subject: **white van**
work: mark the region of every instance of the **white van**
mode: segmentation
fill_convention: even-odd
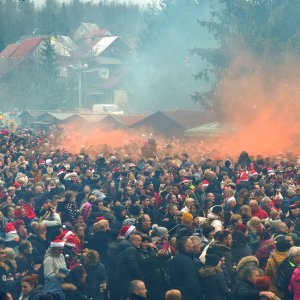
[[[96,113],[110,114],[119,115],[123,115],[124,113],[124,112],[118,105],[114,104],[94,104],[93,107],[92,111]]]

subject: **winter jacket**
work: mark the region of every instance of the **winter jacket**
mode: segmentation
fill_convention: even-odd
[[[205,266],[199,270],[199,273],[200,277],[204,280],[204,284],[205,299],[208,300],[224,300],[230,296],[231,292],[229,287],[228,280],[225,276],[221,268],[210,266]]]
[[[294,271],[291,278],[289,286],[289,291],[294,294],[294,296],[293,300],[300,300],[300,269],[298,266]]]
[[[110,237],[110,233],[107,229],[107,231],[98,231],[91,235],[89,239],[87,248],[95,250],[98,252],[102,262],[106,261],[106,255],[108,247],[108,245]]]
[[[32,254],[27,254],[23,256],[16,256],[17,272],[18,273],[22,273],[27,271],[27,275],[31,275],[31,274],[35,273],[33,257]]]
[[[0,291],[5,292],[11,292],[15,288],[17,284],[15,280],[14,279],[13,274],[10,272],[9,267],[8,265],[1,261],[0,262]]]
[[[296,267],[295,262],[291,261],[289,257],[286,257],[278,267],[277,272],[277,286],[279,290],[279,291],[283,292],[285,300],[293,300],[293,296],[290,292],[288,287],[293,273]]]
[[[231,300],[256,300],[260,299],[260,291],[256,290],[252,282],[243,280],[238,282],[233,292],[233,294]]]
[[[233,259],[231,251],[231,248],[228,247],[218,242],[214,242],[213,244],[212,242],[207,250],[207,254],[215,254],[219,256],[220,257],[224,257],[225,259],[225,264],[226,270],[232,279],[234,276],[235,272],[233,268]]]
[[[85,266],[86,271],[87,275],[86,282],[86,289],[88,297],[88,298],[92,298],[94,300],[99,300],[101,299],[100,288],[99,289],[100,284],[107,283],[107,278],[105,268],[103,264],[99,263],[98,265],[94,266]]]
[[[253,254],[257,252],[259,245],[258,237],[256,233],[252,231],[249,230],[248,235],[249,243],[248,243],[251,250]]]
[[[67,268],[64,256],[61,253],[60,255],[55,257],[50,254],[50,249],[52,248],[49,248],[46,252],[45,257],[43,262],[44,272],[44,276],[45,280],[47,280],[53,275],[58,272],[59,269],[65,269]]]
[[[172,288],[180,290],[182,294],[182,300],[192,300],[201,299],[202,292],[200,286],[198,278],[198,271],[193,261],[192,256],[186,253],[178,253],[173,258],[170,263],[170,274],[171,284]]]
[[[143,278],[140,270],[139,261],[138,250],[133,244],[126,240],[125,240],[120,243],[118,247],[119,251],[116,274],[115,277],[117,284],[118,282],[118,287],[119,291],[122,296],[128,297],[129,293],[129,283],[133,280]]]
[[[265,270],[265,274],[270,277],[271,281],[271,291],[277,295],[278,297],[283,298],[283,293],[278,290],[277,285],[277,270],[279,266],[287,256],[289,254],[286,252],[275,252],[269,259]]]
[[[66,300],[88,300],[85,290],[82,289],[77,287],[75,284],[71,283],[63,283],[62,286],[62,290],[63,288],[65,295],[66,293]]]
[[[139,261],[140,269],[142,273],[142,279],[146,286],[148,291],[147,295],[147,299],[161,299],[168,288],[169,284],[168,280],[169,280],[168,256],[164,257],[165,256],[158,257],[153,249],[149,247],[148,249],[139,249]]]
[[[242,258],[246,257],[251,255],[252,253],[248,245],[249,244],[242,245],[244,244],[234,245],[234,243],[231,250],[232,254],[233,262],[237,264]]]
[[[58,213],[54,213],[52,214],[50,219],[44,219],[41,223],[41,224],[46,226],[47,227],[61,226],[62,224],[60,216]]]
[[[43,286],[39,285],[31,291],[27,297],[28,297],[28,300],[39,300],[40,296],[44,295],[44,291]],[[21,295],[22,297],[22,292]]]
[[[33,249],[32,255],[35,264],[42,264],[44,259],[44,257],[48,247],[48,242],[45,240],[41,239],[38,235],[34,234],[30,234],[27,239],[32,245]]]

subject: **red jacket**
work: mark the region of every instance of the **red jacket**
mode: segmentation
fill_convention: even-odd
[[[257,217],[262,220],[267,219],[268,217],[268,216],[267,212],[259,207],[257,207],[257,209],[254,213],[252,210],[251,215],[253,217]]]
[[[289,291],[294,294],[294,300],[300,300],[300,269],[298,266],[294,271],[290,281],[289,287]]]

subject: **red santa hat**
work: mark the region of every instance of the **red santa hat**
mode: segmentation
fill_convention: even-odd
[[[184,183],[189,182],[189,179],[185,178],[183,178],[181,182]]]
[[[44,165],[45,163],[46,162],[42,159],[39,160],[39,165]]]
[[[5,225],[5,241],[11,241],[17,238],[18,238],[18,236],[15,226],[13,222],[10,222]]]
[[[250,177],[257,175],[258,175],[258,174],[255,169],[251,169],[250,172]]]
[[[102,221],[103,220],[107,220],[102,216],[100,216],[96,218],[96,222]]]
[[[59,169],[57,173],[57,177],[58,176],[64,173],[65,170],[63,169]]]
[[[17,229],[21,227],[23,224],[25,227],[25,224],[23,220],[19,219],[20,220],[16,220],[14,223],[15,228]]]
[[[275,175],[275,170],[274,172],[273,168],[269,167],[267,167],[267,172],[269,176],[274,175]]]
[[[239,179],[240,182],[245,182],[249,181],[249,178],[246,172],[244,171],[242,172],[241,173]]]
[[[135,226],[131,225],[129,226],[124,226],[121,228],[119,233],[120,237],[124,237],[126,239],[136,228]]]
[[[53,248],[63,248],[65,243],[63,243],[65,242],[59,239],[57,239],[55,240],[50,243],[50,247]]]
[[[78,249],[78,241],[75,237],[74,235],[70,235],[66,238],[65,243],[65,245],[71,247],[77,247]]]
[[[209,186],[209,181],[207,180],[203,180],[202,183],[202,187],[204,187],[204,188]]]
[[[15,182],[13,185],[13,187],[17,190],[19,190],[21,187],[22,186],[20,182]]]
[[[69,237],[67,236],[73,235],[75,234],[71,231],[66,229],[64,229],[57,237],[56,235],[56,239],[58,239],[64,241]]]

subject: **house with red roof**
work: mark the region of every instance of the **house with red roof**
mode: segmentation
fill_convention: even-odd
[[[40,57],[42,49],[45,43],[44,37],[35,37],[33,38],[25,39],[18,43],[9,45],[0,53],[0,61],[3,63],[0,63],[0,77],[6,76],[10,72],[14,70],[16,66],[29,60],[38,60]]]

